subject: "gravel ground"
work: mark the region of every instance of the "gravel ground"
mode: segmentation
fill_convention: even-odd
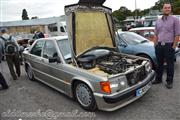
[[[11,77],[6,63],[4,62],[0,66],[3,70],[3,73],[10,87],[8,90],[0,90],[0,120],[59,120],[63,119],[72,120],[180,120],[180,62],[180,58],[178,58],[175,67],[174,86],[172,90],[166,89],[164,84],[154,85],[148,93],[140,99],[125,107],[121,109],[111,112],[98,111],[91,113],[84,110],[72,99],[45,85],[39,82],[35,82],[29,81],[23,67],[22,65],[22,75],[18,80],[14,81]],[[166,75],[165,73],[164,80],[165,80]]]

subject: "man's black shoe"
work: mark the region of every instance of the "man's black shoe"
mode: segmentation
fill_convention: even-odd
[[[1,90],[8,89],[10,87],[6,86],[1,88],[0,89]]]
[[[162,83],[162,81],[156,80],[155,80],[151,82],[153,83],[151,84],[158,84]]]
[[[8,89],[10,87],[6,86],[4,87],[2,88],[4,89]]]
[[[172,89],[173,87],[173,83],[167,83],[166,86],[168,89]]]

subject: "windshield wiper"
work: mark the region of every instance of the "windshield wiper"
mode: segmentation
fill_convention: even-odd
[[[146,40],[144,40],[139,43],[142,43],[149,42]]]

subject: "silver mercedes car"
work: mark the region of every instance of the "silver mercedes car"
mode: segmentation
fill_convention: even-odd
[[[23,53],[25,61],[25,69],[30,80],[38,80],[59,91],[77,100],[81,107],[86,110],[91,111],[98,109],[106,111],[112,111],[122,107],[138,99],[146,93],[151,88],[151,82],[154,78],[155,74],[151,67],[150,63],[147,59],[135,56],[128,55],[117,52],[114,30],[111,13],[112,13],[111,9],[101,5],[95,6],[97,5],[88,6],[90,5],[81,3],[67,6],[65,7],[65,11],[67,19],[67,26],[68,36],[63,36],[48,38],[43,38],[35,41],[31,47]]]

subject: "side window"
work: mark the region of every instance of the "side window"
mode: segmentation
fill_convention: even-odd
[[[37,41],[33,48],[32,48],[30,53],[34,55],[41,56],[42,48],[44,44],[44,41]]]
[[[57,32],[58,30],[57,25],[55,24],[52,24],[48,25],[48,28],[50,32]]]
[[[150,31],[150,33],[151,37],[153,35],[154,37],[155,33],[152,31]]]
[[[63,28],[61,25],[60,30],[61,32],[65,32],[64,26]]]
[[[144,31],[144,37],[149,37],[150,33],[149,31]]]
[[[57,57],[58,56],[57,51],[53,42],[54,41],[48,41],[48,39],[45,43],[43,53],[43,57],[46,58]]]
[[[144,36],[144,31],[138,30],[137,29],[136,33],[142,36]]]

